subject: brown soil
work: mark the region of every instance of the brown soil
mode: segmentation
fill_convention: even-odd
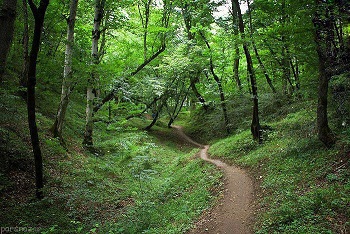
[[[205,212],[196,224],[195,228],[188,232],[188,234],[247,234],[253,233],[252,230],[253,204],[254,189],[253,182],[244,170],[234,166],[230,166],[219,160],[210,159],[207,152],[209,148],[209,145],[204,146],[196,142],[184,134],[181,127],[175,126],[175,131],[184,139],[194,146],[201,148],[200,155],[201,158],[206,161],[214,164],[225,172],[225,187],[223,195],[218,204],[212,210]]]

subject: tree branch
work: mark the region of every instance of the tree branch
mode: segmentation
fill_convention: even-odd
[[[140,65],[136,68],[136,70],[131,73],[130,76],[134,76],[140,71],[147,65],[156,58],[163,52],[165,51],[166,47],[165,45],[161,45],[163,46],[154,54],[148,59],[146,60]]]
[[[33,12],[34,17],[36,17],[38,9],[36,5],[34,4],[33,0],[28,0],[28,3],[32,12]]]

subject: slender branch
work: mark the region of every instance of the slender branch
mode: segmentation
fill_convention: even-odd
[[[38,9],[36,5],[34,4],[33,0],[28,0],[28,3],[32,12],[33,12],[34,17],[36,17]]]
[[[131,73],[130,76],[134,76],[146,66],[152,61],[156,58],[163,52],[165,51],[166,47],[165,45],[161,45],[163,46],[154,54],[148,59],[146,60],[140,65],[136,68],[136,70]]]
[[[146,108],[141,112],[137,114],[129,115],[131,116],[126,117],[126,120],[128,120],[132,118],[140,116],[144,113],[153,105],[164,96],[162,94],[162,96],[154,98],[152,102],[146,105]]]

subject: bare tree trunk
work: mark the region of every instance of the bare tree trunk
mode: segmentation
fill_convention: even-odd
[[[325,64],[320,59],[319,70],[319,75],[318,96],[317,119],[318,138],[328,147],[331,147],[335,142],[334,136],[329,126],[328,121],[328,112],[327,114],[328,106],[328,84],[329,74],[327,74]]]
[[[295,58],[296,62],[295,60],[295,75],[296,89],[299,90],[300,90],[301,86],[300,84],[299,73],[300,75],[299,68],[299,63],[297,58]]]
[[[239,43],[235,43],[235,50],[233,67],[234,79],[239,90],[242,90],[242,84],[239,75],[239,71],[240,55],[240,50],[238,44]]]
[[[290,94],[294,92],[294,86],[292,82],[291,81],[291,70],[289,57],[288,53],[288,49],[285,41],[285,37],[283,35],[282,37],[282,41],[283,45],[282,50],[281,56],[282,54],[282,62],[281,60],[282,65],[282,69],[283,73],[282,78],[282,89],[285,94]],[[288,83],[290,86],[289,90],[288,88]]]
[[[16,16],[16,12],[17,0],[3,0],[3,3],[1,7],[0,16],[0,71],[0,82],[2,82],[6,64],[8,53],[10,49],[13,37],[14,29],[14,24]]]
[[[19,85],[24,88],[28,87],[27,86],[28,73],[29,59],[29,34],[28,15],[27,0],[22,0],[23,6],[23,16],[24,20],[23,25],[24,23],[23,32],[23,39],[22,37],[23,43],[23,59],[22,72]]]
[[[196,86],[196,83],[199,82],[199,78],[201,73],[200,71],[197,71],[196,77],[194,77],[190,76],[190,83],[192,91],[197,98],[198,100],[202,105],[205,110],[209,109],[208,108],[208,106],[205,101],[205,100],[198,90]]]
[[[294,78],[295,83],[295,87],[296,91],[299,91],[300,89],[299,71],[299,70],[297,57],[296,59],[295,57],[295,64],[294,66],[293,60],[290,56],[289,58],[290,62],[290,66],[292,70]]]
[[[289,59],[290,59],[288,46],[287,44],[287,40],[285,32],[283,31],[281,36],[282,48],[282,54],[281,52],[282,58],[281,62],[282,66],[282,73],[283,71],[282,80],[282,89],[285,95],[286,94],[292,94],[294,91],[294,86],[292,82],[291,81],[291,69]],[[288,17],[286,11],[286,0],[282,0],[281,10],[282,8],[281,24],[285,29],[287,21]],[[288,89],[288,85],[289,83],[290,87]]]
[[[147,126],[144,130],[148,131],[155,125],[157,121],[159,116],[159,112],[161,111],[157,110],[155,114],[151,123],[149,123],[151,124]]]
[[[333,146],[335,142],[335,138],[328,124],[328,92],[329,80],[331,76],[329,70],[332,64],[332,60],[334,59],[332,55],[332,45],[333,31],[332,20],[329,18],[330,14],[330,10],[327,6],[325,8],[322,0],[316,0],[316,5],[318,8],[316,11],[313,21],[316,30],[315,37],[316,46],[317,52],[319,59],[319,74],[318,97],[317,118],[317,122],[318,138],[328,147]]]
[[[94,100],[97,95],[97,92],[95,88],[97,82],[98,76],[95,66],[99,65],[99,49],[98,45],[101,33],[100,28],[104,14],[104,10],[105,0],[95,0],[95,8],[94,25],[92,33],[92,65],[93,67],[91,76],[88,80],[87,94],[86,117],[86,122],[85,129],[83,145],[93,145],[93,118]]]
[[[172,113],[169,114],[170,118],[170,119],[167,126],[169,127],[167,128],[171,128],[171,126],[178,116],[182,109],[186,100],[187,100],[188,94],[191,87],[191,84],[187,89],[185,94],[182,98],[180,101],[180,99],[181,93],[177,99],[176,97],[176,104],[174,109]]]
[[[35,112],[36,104],[35,94],[36,78],[36,73],[38,52],[39,52],[41,36],[46,10],[50,0],[41,0],[38,8],[33,2],[33,0],[29,0],[30,7],[35,19],[35,23],[32,44],[30,54],[28,74],[27,95],[28,124],[30,132],[35,164],[36,186],[36,196],[39,200],[43,198],[43,170],[42,157],[37,126],[36,121],[36,110]]]
[[[156,111],[155,116],[154,114],[153,119],[151,123],[147,127],[146,126],[144,130],[148,131],[151,130],[151,129],[156,123],[159,117],[159,113],[160,113],[167,100],[167,98],[168,97],[164,96],[164,101],[163,99],[160,105]]]
[[[238,10],[239,26],[240,31],[243,42],[243,47],[245,54],[247,62],[247,67],[250,79],[253,98],[253,114],[251,126],[251,130],[253,137],[254,140],[258,140],[260,142],[262,141],[261,130],[261,128],[259,120],[259,116],[258,97],[257,86],[255,74],[254,72],[252,59],[248,48],[248,45],[245,39],[244,24],[242,15],[240,7],[238,0],[231,0],[236,6]]]
[[[242,84],[239,75],[239,71],[240,55],[239,42],[238,44],[237,39],[234,44],[234,56],[233,69],[234,79],[236,83],[239,90],[242,90]],[[239,33],[238,24],[239,26],[238,15],[238,11],[235,5],[232,1],[231,3],[232,10],[231,14],[233,22],[234,30],[234,35],[238,38]]]
[[[78,0],[71,0],[70,5],[70,11],[69,18],[67,18],[67,38],[65,54],[64,68],[62,85],[62,89],[60,101],[57,113],[53,127],[53,131],[54,137],[58,137],[62,145],[63,139],[62,133],[65,116],[69,101],[69,97],[71,93],[72,71],[73,45],[74,47],[74,33],[76,16],[78,5]]]

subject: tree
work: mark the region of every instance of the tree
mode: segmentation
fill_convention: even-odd
[[[332,16],[332,12],[334,9],[331,2],[330,4],[327,0],[325,3],[321,0],[316,0],[316,5],[317,9],[313,21],[316,31],[315,35],[315,39],[319,61],[318,93],[317,119],[317,123],[318,137],[327,147],[331,147],[335,142],[334,134],[332,132],[328,124],[328,91],[329,81],[331,77],[331,73],[330,70],[333,64],[335,57],[334,49],[332,41],[334,37],[334,22]]]
[[[29,30],[28,15],[27,0],[24,0],[22,1],[23,5],[23,15],[24,19],[23,34],[23,59],[22,72],[20,80],[20,86],[25,87],[23,88],[27,87],[28,72],[29,60]]]
[[[269,85],[269,86],[273,92],[274,93],[276,93],[276,90],[273,84],[272,85],[272,80],[271,80],[267,70],[258,52],[258,50],[255,41],[253,37],[254,29],[253,31],[252,18],[252,10],[250,4],[250,0],[247,0],[248,14],[249,18],[249,22],[250,34],[254,51],[257,59],[259,63],[260,67],[263,72],[267,82]]]
[[[62,133],[65,116],[69,101],[69,97],[72,91],[72,62],[73,56],[74,36],[74,32],[75,26],[76,16],[78,5],[78,0],[71,0],[70,5],[70,11],[69,15],[67,19],[67,37],[65,53],[64,70],[63,74],[62,89],[60,101],[54,124],[52,128],[54,137],[58,137],[61,143],[63,143],[63,138]]]
[[[99,78],[98,79],[98,74],[96,70],[96,66],[100,63],[100,56],[101,46],[99,49],[99,42],[101,34],[101,30],[100,29],[102,21],[104,14],[105,0],[95,0],[95,7],[94,24],[92,34],[92,67],[93,65],[91,76],[88,80],[87,95],[86,118],[85,130],[83,144],[86,145],[93,145],[93,141],[92,137],[93,131],[93,114],[94,100],[98,95],[97,83]]]
[[[239,76],[239,72],[240,54],[239,44],[237,41],[239,34],[239,30],[238,11],[236,6],[231,0],[231,9],[230,13],[232,18],[233,23],[233,27],[234,35],[236,39],[234,43],[234,56],[233,69],[234,79],[236,83],[239,90],[242,90],[242,84]]]
[[[43,198],[43,170],[42,157],[36,121],[36,110],[35,112],[36,104],[35,95],[36,77],[37,59],[40,47],[41,35],[44,22],[45,14],[50,0],[41,0],[38,7],[34,4],[33,0],[28,0],[29,5],[34,17],[35,21],[34,31],[33,36],[31,49],[29,59],[28,75],[27,94],[27,99],[28,121],[33,151],[35,163],[36,187],[36,196],[39,200]]]
[[[130,79],[138,74],[148,65],[153,61],[157,59],[166,49],[167,34],[166,31],[168,29],[169,25],[170,16],[173,9],[173,5],[171,0],[163,0],[163,9],[162,13],[161,26],[164,30],[160,32],[160,45],[157,51],[154,52],[151,56],[146,59],[133,70],[133,71],[126,75],[124,82],[129,82]],[[110,101],[114,98],[115,98],[115,94],[119,88],[118,85],[114,85],[114,86],[111,91],[109,91],[101,101],[100,103],[96,104],[94,108],[94,112],[98,112],[103,106],[106,103]],[[142,41],[145,42],[145,40]],[[147,49],[147,44],[146,47]],[[115,82],[118,83],[120,82]]]
[[[262,139],[261,132],[261,128],[259,120],[259,113],[258,96],[256,79],[254,71],[252,59],[248,48],[248,44],[245,37],[244,26],[243,18],[238,0],[231,0],[236,7],[238,11],[239,28],[243,42],[243,47],[246,58],[247,64],[247,68],[250,79],[253,98],[253,113],[251,126],[251,130],[253,137],[254,140],[258,140],[261,141]]]
[[[3,3],[1,7],[0,18],[0,42],[1,40],[0,49],[0,82],[2,81],[7,59],[8,53],[10,49],[13,37],[14,29],[14,24],[16,16],[16,12],[17,0],[3,0]]]
[[[200,31],[200,34],[204,41],[206,45],[210,52],[209,64],[210,70],[211,73],[214,79],[217,84],[220,96],[220,103],[222,108],[227,134],[230,134],[231,132],[229,124],[229,118],[228,118],[226,102],[225,96],[222,85],[221,80],[216,73],[214,69],[214,64],[213,60],[212,51],[209,43],[202,31]]]
[[[203,25],[201,26],[206,26],[210,24],[213,20],[211,14],[207,14],[212,12],[208,6],[209,6],[210,1],[206,0],[201,1],[197,2],[185,1],[181,1],[177,3],[181,9],[181,13],[185,26],[185,30],[187,34],[187,38],[189,42],[188,47],[188,51],[190,51],[191,44],[194,41],[196,34],[193,29],[197,23]],[[199,75],[202,73],[199,71],[193,74],[200,74],[197,76],[190,75],[191,88],[193,92],[206,111],[208,106],[204,98],[200,93],[196,86],[199,81]],[[202,11],[198,12],[201,8],[202,6]],[[193,17],[194,13],[197,17]],[[205,12],[208,11],[210,12]]]
[[[153,0],[144,0],[140,1],[142,2],[144,8],[144,12],[141,11],[141,7],[139,3],[138,6],[138,8],[140,16],[142,22],[142,26],[144,30],[143,37],[144,58],[144,60],[147,60],[147,50],[148,52],[147,43],[147,39],[149,22],[150,14],[150,8],[152,1]]]

